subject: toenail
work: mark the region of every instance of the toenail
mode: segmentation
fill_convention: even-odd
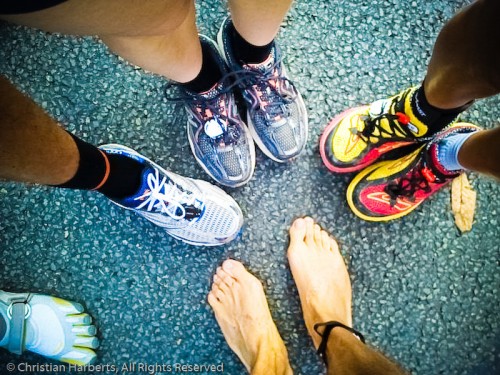
[[[299,229],[303,229],[305,226],[305,221],[301,218],[300,218],[295,221],[295,227]]]
[[[233,269],[234,267],[233,261],[231,260],[227,260],[225,263],[225,265],[227,268],[228,269]]]

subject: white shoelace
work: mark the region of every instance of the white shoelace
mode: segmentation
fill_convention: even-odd
[[[180,189],[169,179],[165,176],[161,177],[159,171],[155,167],[155,173],[150,173],[147,177],[147,181],[149,189],[141,196],[134,200],[145,200],[136,209],[146,208],[149,212],[154,211],[166,214],[175,220],[180,220],[184,218],[186,214],[186,211],[182,203],[189,205],[193,204],[196,201],[194,195]],[[177,212],[178,210],[182,211],[178,216]]]

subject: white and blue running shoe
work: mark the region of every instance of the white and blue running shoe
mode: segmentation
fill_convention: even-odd
[[[229,17],[223,23],[218,34],[218,46],[238,84],[247,107],[247,121],[250,133],[261,150],[270,158],[278,162],[286,162],[296,157],[304,150],[308,136],[308,121],[306,108],[303,99],[293,83],[288,78],[282,59],[281,53],[275,41],[269,57],[261,64],[246,64],[236,59],[231,42],[230,33],[230,27],[232,22]]]
[[[196,93],[179,86],[183,97],[170,99],[184,102],[188,117],[187,126],[188,137],[192,152],[198,162],[203,168],[215,181],[232,188],[242,186],[250,180],[253,174],[255,166],[255,147],[251,136],[247,127],[239,116],[232,89],[234,85],[228,75],[228,71],[225,62],[220,55],[214,42],[208,38],[200,35],[200,42],[207,46],[210,52],[220,68],[223,78],[205,93]]]
[[[135,195],[121,200],[112,200],[112,202],[123,208],[132,210],[157,225],[164,228],[173,237],[193,245],[204,246],[212,246],[221,245],[229,242],[237,236],[243,223],[243,215],[237,203],[221,189],[207,182],[183,177],[166,171],[155,163],[131,149],[125,146],[115,144],[101,145],[99,148],[107,153],[123,155],[134,159],[143,164],[145,168],[142,177],[142,186]]]

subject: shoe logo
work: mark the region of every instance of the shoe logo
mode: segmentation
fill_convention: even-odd
[[[377,150],[379,154],[382,154],[400,147],[402,147],[413,143],[411,142],[391,142],[382,145],[378,148],[377,149]]]
[[[412,133],[417,134],[419,133],[419,129],[414,125],[410,123],[408,123],[407,126],[410,130]]]
[[[215,139],[216,138],[220,136],[227,130],[227,126],[217,116],[205,122],[204,129],[205,133],[210,137]]]
[[[151,192],[150,189],[146,189],[143,194],[143,195],[135,199],[138,200],[143,201],[149,196]]]
[[[394,143],[390,144],[385,144],[379,147],[378,150],[379,154],[382,154],[392,150],[399,146]]]
[[[356,131],[355,128],[350,128],[353,129],[350,133],[345,149],[344,154],[348,154],[354,149],[358,142],[360,138],[359,137],[354,131]]]
[[[387,165],[387,170],[391,171],[392,170],[401,170],[409,164],[415,157],[415,155],[420,149],[415,152],[400,158],[400,159],[395,160],[392,164]]]
[[[376,193],[371,193],[367,195],[367,198],[371,200],[386,204],[390,206],[391,204],[391,198],[388,193],[382,192],[374,192]],[[391,207],[401,212],[406,210],[410,208],[414,205],[419,203],[421,201],[416,199],[413,203],[405,201],[400,198],[399,197],[396,201],[396,203]]]

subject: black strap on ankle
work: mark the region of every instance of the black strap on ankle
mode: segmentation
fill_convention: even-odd
[[[336,327],[340,327],[345,329],[352,333],[363,343],[365,343],[364,336],[359,332],[350,327],[347,326],[339,322],[335,321],[329,321],[329,322],[314,324],[314,330],[323,338],[318,348],[317,352],[322,359],[326,365],[328,365],[327,361],[326,350],[328,339],[331,331]],[[320,327],[325,327],[323,333],[320,333],[319,330]]]

